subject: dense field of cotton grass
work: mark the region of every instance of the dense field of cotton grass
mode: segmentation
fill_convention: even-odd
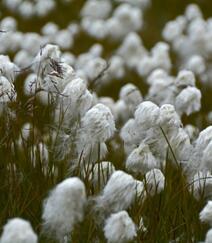
[[[127,242],[144,243],[180,243],[199,242],[212,243],[212,53],[212,18],[210,18],[212,4],[210,0],[192,2],[176,0],[171,1],[153,0],[40,0],[34,1],[12,0],[1,0],[0,5],[1,14],[0,19],[0,243],[123,243]]]

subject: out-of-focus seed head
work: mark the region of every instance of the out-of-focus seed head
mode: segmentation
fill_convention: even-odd
[[[36,243],[38,242],[38,238],[34,231],[33,230],[29,222],[24,220],[20,218],[12,218],[14,219],[10,219],[6,225],[4,226],[2,236],[1,234],[0,242],[3,243],[13,243],[11,242],[20,243]]]

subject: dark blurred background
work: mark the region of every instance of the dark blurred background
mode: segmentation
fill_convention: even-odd
[[[151,6],[144,11],[144,24],[140,33],[139,33],[143,41],[144,46],[149,49],[155,45],[159,41],[164,41],[161,34],[162,30],[167,22],[174,19],[178,16],[183,14],[187,5],[191,3],[196,3],[202,11],[204,18],[206,19],[212,16],[212,0],[152,0]],[[87,1],[83,0],[73,0],[69,3],[61,3],[62,1],[57,0],[57,8],[51,12],[48,16],[41,18],[35,17],[31,19],[24,19],[16,14],[9,11],[4,7],[1,0],[0,4],[1,18],[8,16],[14,16],[18,22],[18,30],[25,32],[37,32],[39,33],[44,24],[48,22],[54,22],[61,28],[65,28],[73,21],[80,22],[80,11],[83,5]],[[81,32],[77,37],[72,48],[69,51],[76,55],[87,51],[91,46],[97,42],[103,44],[104,48],[103,58],[108,58],[121,43],[114,43],[109,40],[98,41]],[[201,112],[195,114],[189,117],[190,118],[184,117],[184,123],[192,123],[196,125],[201,129],[205,128],[208,124],[206,120],[207,113],[212,109],[212,87],[201,86],[200,81],[198,86],[201,90],[203,95]],[[136,84],[140,88],[143,95],[145,95],[148,89],[148,87],[144,81],[134,73],[129,73],[123,80],[114,82],[108,86],[104,86],[101,90],[94,90],[101,96],[110,96],[117,100],[121,86],[129,82]],[[178,68],[176,64],[176,54],[170,51],[173,64],[172,74],[176,75],[178,71]]]

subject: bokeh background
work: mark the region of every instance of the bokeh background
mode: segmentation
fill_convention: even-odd
[[[141,32],[139,33],[142,39],[144,45],[147,49],[151,49],[158,41],[164,41],[161,34],[162,30],[167,22],[174,19],[178,16],[183,14],[187,5],[191,3],[196,3],[202,11],[204,18],[208,18],[212,16],[212,0],[192,0],[194,1],[186,0],[152,0],[152,5],[143,12],[144,25]],[[55,22],[61,29],[67,27],[70,22],[74,21],[78,22],[80,19],[80,11],[83,5],[87,1],[83,0],[73,0],[69,3],[65,3],[60,0],[55,0],[57,3],[57,7],[45,17],[41,18],[36,17],[27,19],[22,18],[17,14],[8,10],[0,0],[0,7],[1,19],[7,16],[13,16],[18,22],[18,29],[23,32],[37,32],[39,33],[44,24],[48,22]],[[72,48],[71,47],[70,52],[76,55],[85,52],[96,42],[103,44],[104,48],[103,57],[110,57],[114,50],[120,43],[115,43],[109,40],[103,41],[97,41],[82,32],[77,37]],[[102,96],[110,96],[117,99],[120,88],[124,84],[130,82],[134,83],[141,88],[142,93],[145,94],[148,88],[144,82],[142,82],[141,78],[133,73],[131,73],[123,80],[115,82],[111,82],[112,86],[107,86],[100,90],[97,90],[97,93]],[[207,126],[207,123],[204,117],[205,114],[212,109],[212,88],[204,85],[201,89],[203,93],[202,106],[202,110],[201,110],[203,117],[198,117],[198,127],[203,128]],[[172,73],[176,74],[178,70],[175,54],[171,52],[172,60],[173,64]],[[188,120],[193,123],[196,121],[197,113]]]

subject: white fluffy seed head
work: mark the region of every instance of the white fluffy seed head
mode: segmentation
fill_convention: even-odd
[[[62,62],[72,66],[74,66],[76,59],[73,53],[68,52],[64,52],[61,56],[61,60]]]
[[[200,211],[199,217],[202,222],[209,223],[211,226],[212,224],[212,201],[208,201],[208,202],[201,212]]]
[[[25,1],[21,3],[18,7],[18,11],[20,15],[24,18],[26,18],[26,19],[31,17],[35,14],[34,9],[34,5],[30,2],[25,2]]]
[[[0,23],[0,26],[1,30],[6,31],[10,31],[15,32],[17,29],[17,23],[16,19],[10,16],[3,18]]]
[[[199,133],[199,129],[196,127],[190,124],[187,124],[184,128],[185,132],[187,133],[189,137],[192,142],[196,139]]]
[[[141,140],[141,133],[140,129],[138,129],[137,125],[134,119],[129,119],[122,128],[120,132],[120,136],[123,141],[124,141],[124,145],[125,153],[128,155],[134,149],[138,146]]]
[[[143,46],[142,43],[142,41],[138,34],[134,32],[130,32],[125,38],[123,42],[117,52],[123,59],[125,63],[130,69],[135,68],[138,64],[138,63],[147,53],[147,52]]]
[[[120,211],[120,212],[113,214],[106,220],[104,228],[104,232],[105,238],[106,238],[108,243],[125,243],[130,241],[134,239],[134,236],[135,238],[137,234],[136,231],[136,227],[134,223],[126,211]]]
[[[172,127],[179,128],[181,126],[181,122],[180,118],[176,112],[174,106],[169,104],[165,104],[160,107],[160,125],[163,129],[168,130],[170,128],[174,128]]]
[[[86,17],[82,19],[81,24],[84,30],[85,31],[91,36],[99,40],[101,40],[105,38],[108,32],[107,30],[106,21],[102,19],[98,19]],[[106,29],[105,27],[106,25]]]
[[[106,61],[103,58],[99,57],[94,57],[90,59],[83,68],[84,73],[85,73],[87,78],[91,81],[93,81],[95,79],[106,69],[107,65]]]
[[[114,105],[115,107],[115,103],[113,99],[113,98],[105,96],[105,97],[103,96],[98,98],[98,103],[104,104],[105,106],[109,107],[111,111],[115,118],[117,118],[117,115],[115,109]]]
[[[157,159],[158,163],[157,167],[165,163],[167,147],[168,146],[164,135],[161,130],[160,127],[156,127],[152,129],[150,129],[143,134],[143,136],[142,141],[144,138],[144,142],[149,145],[149,147],[152,153],[156,159]]]
[[[16,93],[14,85],[5,77],[4,76],[0,76],[0,103],[4,103],[8,102],[13,101],[16,99]]]
[[[147,82],[150,86],[151,85],[153,84],[155,80],[160,79],[167,79],[168,77],[168,75],[166,71],[162,69],[155,69],[155,70],[151,72],[151,73],[147,78]]]
[[[34,56],[38,51],[41,45],[44,44],[44,40],[42,38],[38,33],[32,32],[29,32],[25,33],[23,37],[24,39],[24,41],[21,41],[20,44],[21,49],[28,51],[30,54]]]
[[[38,238],[37,236],[33,230],[29,222],[24,220],[20,218],[12,218],[14,219],[10,219],[7,224],[3,227],[3,232],[1,236],[0,241],[2,243],[13,243],[11,242],[20,243],[36,243],[38,242]]]
[[[210,172],[208,171],[203,171],[205,172],[199,171],[191,178],[191,185],[190,190],[193,194],[193,195],[198,201],[202,196],[205,198],[211,198],[212,194],[212,176]]]
[[[177,112],[180,114],[187,113],[185,114],[189,115],[200,110],[201,106],[201,95],[202,97],[200,90],[194,87],[188,87],[184,89],[183,89],[177,97],[176,96],[175,104]]]
[[[21,3],[21,0],[4,0],[4,5],[5,3],[6,7],[13,11],[17,9],[18,5],[22,4]]]
[[[195,55],[191,57],[186,64],[187,68],[193,72],[198,75],[200,75],[204,73],[206,69],[206,65],[204,60],[203,57],[196,55]]]
[[[120,121],[122,123],[127,121],[130,117],[129,110],[128,111],[126,103],[122,100],[117,100],[116,104],[115,102],[114,110],[115,110],[118,121]]]
[[[41,84],[40,78],[34,73],[30,73],[32,74],[29,74],[26,78],[24,82],[24,94],[28,96],[35,94],[36,91],[39,87],[40,89],[40,82]]]
[[[153,70],[153,69],[159,67],[155,65],[157,61],[155,60],[150,56],[146,55],[147,56],[143,56],[141,60],[138,63],[136,67],[137,73],[138,71],[139,76],[144,77],[148,76]]]
[[[42,27],[41,32],[43,35],[49,36],[53,36],[57,33],[59,29],[57,25],[56,24],[52,22],[49,22],[47,23]]]
[[[77,119],[82,116],[87,112],[87,110],[91,108],[93,101],[93,97],[91,93],[87,90],[86,82],[83,79],[79,78],[75,78],[67,84],[64,89],[61,96],[59,101],[58,106],[63,113],[64,117],[64,121],[69,124],[70,124],[73,119]]]
[[[186,70],[181,70],[178,74],[178,75],[175,81],[175,85],[178,87],[182,87],[193,86],[195,85],[195,77],[192,71]]]
[[[120,136],[125,143],[135,143],[140,141],[138,134],[138,132],[136,128],[137,128],[136,125],[135,119],[131,119],[133,118],[130,119],[125,123],[120,132]]]
[[[134,112],[137,107],[142,101],[143,99],[141,94],[138,88],[134,85],[130,83],[128,83],[121,88],[119,96],[120,96],[120,99],[124,100],[128,107],[131,112]]]
[[[150,101],[144,101],[138,106],[135,112],[135,120],[138,125],[143,127],[145,128],[149,128],[157,126],[159,121],[160,110],[158,106]]]
[[[96,58],[96,57],[100,57],[102,55],[103,51],[103,46],[101,44],[97,43],[95,44],[94,44],[90,47],[89,52],[92,56]]]
[[[198,5],[194,4],[189,4],[186,9],[185,11],[185,15],[188,21],[194,20],[194,19],[198,18],[202,18],[202,14],[200,9]]]
[[[141,10],[135,7],[133,7],[128,4],[120,4],[115,10],[112,17],[107,20],[106,23],[106,27],[108,34],[112,39],[117,40],[123,39],[130,31],[137,31],[141,28],[143,23],[142,18],[142,14]]]
[[[96,19],[104,19],[108,17],[112,9],[112,7],[111,2],[106,0],[106,1],[91,0],[86,2],[85,3],[81,11],[81,16],[84,17],[88,17]]]
[[[212,139],[212,126],[209,126],[200,132],[198,137],[194,142],[194,148],[195,152],[193,158],[194,162],[195,161],[197,162],[195,163],[197,167],[200,167],[200,163],[202,159],[203,153],[203,152],[207,147],[211,141]]]
[[[49,68],[49,75],[48,73],[45,77],[41,78],[41,83],[40,81],[41,88],[45,89],[47,91],[53,92],[58,94],[62,93],[67,84],[71,82],[71,81],[75,79],[75,73],[72,67],[65,63],[60,63],[62,64],[59,64],[62,71],[58,71],[58,72],[62,72],[62,74],[56,72],[54,68],[50,67]]]
[[[59,90],[63,90],[65,86],[66,85],[70,82],[74,80],[76,77],[75,71],[74,70],[72,66],[64,62],[65,63],[61,63],[60,66],[62,70],[63,74],[62,81],[60,77],[60,80],[61,84],[57,84],[58,87],[62,89]]]
[[[205,241],[205,243],[212,243],[212,229],[211,229],[207,232],[206,236]]]
[[[66,85],[63,91],[62,95],[65,97],[64,100],[67,98],[71,99],[71,103],[76,103],[76,102],[85,92],[87,88],[86,86],[86,82],[80,78],[76,78],[74,79]]]
[[[131,152],[126,161],[126,165],[127,169],[132,171],[136,173],[141,173],[143,174],[154,168],[158,167],[158,163],[156,159],[152,154],[148,145],[142,142],[139,146],[140,147],[136,148]]]
[[[107,81],[107,79],[112,80],[119,80],[123,78],[124,78],[125,72],[125,70],[124,61],[122,57],[115,55],[111,57],[109,61],[110,64],[107,70],[107,71],[104,76]]]
[[[168,104],[173,104],[175,99],[177,89],[175,85],[173,85],[173,78],[169,76],[165,77],[167,78],[162,78],[154,79],[154,81],[149,89],[148,94],[148,99],[149,99],[159,105]]]
[[[131,204],[135,197],[136,193],[136,182],[132,176],[122,171],[118,170],[113,173],[107,183],[103,191],[102,195],[97,198],[97,203],[96,207],[101,209],[102,210],[107,214],[113,212],[118,212],[118,211],[127,209]]]
[[[170,48],[168,44],[164,42],[158,42],[151,50],[152,55],[155,56],[159,56],[164,53],[168,52]]]
[[[201,131],[196,141],[195,140],[195,145],[198,150],[204,150],[208,145],[212,139],[212,126],[208,126],[208,127]]]
[[[92,93],[88,90],[86,90],[84,94],[80,97],[78,104],[78,111],[81,117],[84,116],[87,111],[91,108],[94,103],[94,99],[93,94],[90,94]]]
[[[10,60],[9,56],[1,55],[0,56],[0,65],[1,75],[7,78],[10,82],[14,82],[15,78],[17,75],[18,71],[20,71],[19,67]]]
[[[164,190],[165,182],[165,178],[161,170],[157,169],[154,169],[146,173],[145,177],[147,192],[151,195],[155,195],[153,194],[159,193]]]
[[[193,148],[190,142],[190,139],[188,135],[184,130],[183,128],[179,128],[175,134],[174,135],[170,137],[170,145],[172,148],[176,158],[178,162],[182,163],[183,164],[187,163],[189,160],[192,152],[192,148]]]
[[[167,71],[168,73],[170,70],[172,65],[171,62],[169,55],[169,46],[168,44],[163,42],[159,42],[152,48],[151,52],[152,56],[152,59],[153,69],[157,68],[161,68]]]
[[[21,68],[24,68],[28,66],[30,62],[31,63],[32,63],[33,57],[34,56],[32,56],[27,52],[29,51],[23,50],[22,49],[18,51],[17,52],[15,55],[13,60],[15,64]]]
[[[32,67],[35,73],[40,75],[40,74],[45,68],[45,73],[47,73],[49,72],[49,68],[47,68],[50,63],[51,58],[52,59],[56,61],[60,61],[61,52],[60,51],[58,46],[56,45],[48,44],[41,48],[39,52],[34,59],[33,63],[33,67]]]
[[[73,229],[74,225],[79,222],[83,220],[84,208],[86,201],[86,195],[84,183],[76,177],[66,179],[56,186],[56,187],[45,201],[43,207],[43,212],[42,217],[44,225],[44,230],[48,233],[54,236],[60,240],[69,235]]]
[[[201,166],[203,169],[210,170],[211,172],[212,168],[212,139],[210,142],[205,149],[204,148],[202,159]]]
[[[165,26],[162,33],[163,36],[166,41],[172,42],[174,41],[182,35],[185,25],[186,24],[185,21],[180,21],[177,19],[173,21],[169,21]]]
[[[87,111],[81,121],[80,139],[81,145],[89,143],[93,144],[94,143],[104,142],[110,138],[114,134],[115,130],[115,125],[114,118],[109,108],[102,104],[97,104]]]
[[[66,50],[71,48],[73,44],[74,40],[73,42],[73,37],[69,30],[68,29],[65,29],[58,31],[54,38],[54,43],[58,45],[62,50]]]
[[[50,12],[56,7],[56,5],[55,1],[50,0],[46,0],[45,2],[41,0],[37,1],[37,2],[35,6],[35,14],[40,17],[44,17],[45,16]]]
[[[181,163],[181,165],[188,165],[187,162],[189,162],[192,154],[193,152],[193,147],[191,144],[191,143],[190,139],[188,135],[183,129],[184,128],[179,128],[177,133],[173,136],[171,137],[170,142],[172,148],[174,152],[176,158],[179,163]]]
[[[190,22],[187,29],[187,32],[191,40],[191,42],[190,43],[199,41],[202,42],[200,46],[198,47],[197,45],[197,52],[203,54],[205,53],[201,50],[201,46],[205,52],[207,50],[204,45],[206,45],[206,42],[204,43],[203,35],[204,37],[207,30],[207,26],[206,24],[207,22],[202,18],[196,18],[196,19]]]

